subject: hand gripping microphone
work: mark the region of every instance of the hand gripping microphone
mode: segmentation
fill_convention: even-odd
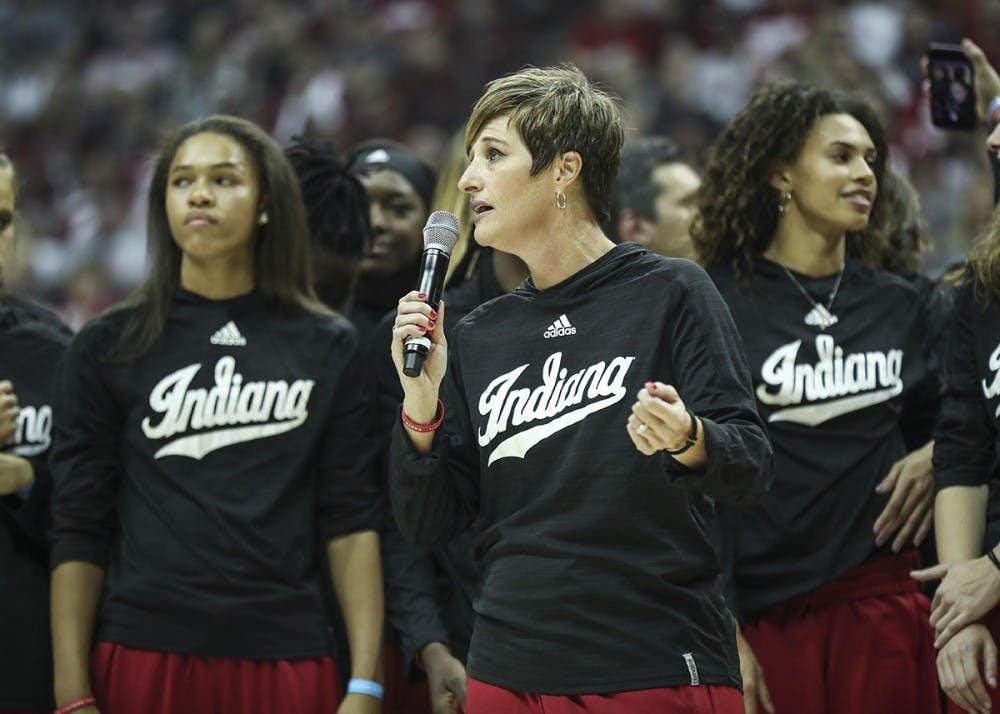
[[[456,216],[446,211],[436,211],[431,213],[423,230],[424,243],[417,288],[418,292],[428,295],[426,301],[434,310],[438,309],[450,258],[451,253],[458,239],[458,222]],[[404,360],[403,373],[410,378],[419,376],[431,345],[431,338],[427,335],[407,339],[404,348]]]

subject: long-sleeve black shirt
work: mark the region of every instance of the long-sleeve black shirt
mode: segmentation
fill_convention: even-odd
[[[448,644],[453,655],[464,662],[467,657],[474,616],[472,604],[478,581],[478,567],[474,561],[475,529],[468,529],[430,551],[418,550],[407,543],[393,523],[387,525],[382,538],[388,623],[399,644],[404,666],[409,669],[422,648],[433,641]],[[480,305],[505,293],[495,278],[491,249],[485,248],[481,250],[475,275],[455,287],[444,290],[443,299],[446,306],[445,331],[449,339],[463,317]],[[380,416],[387,438],[398,418],[403,393],[398,374],[390,356],[389,345],[396,315],[394,311],[385,316],[375,331],[375,344],[383,348],[373,354],[379,399]],[[447,394],[441,394],[447,411],[453,409]]]
[[[750,507],[723,507],[719,512],[725,548],[733,570],[734,604],[742,618],[751,619],[767,608],[814,590],[870,559],[888,553],[892,540],[877,550],[872,526],[891,495],[875,493],[876,486],[907,451],[903,430],[903,414],[914,445],[928,441],[938,406],[939,387],[928,346],[927,300],[906,280],[849,259],[831,311],[839,320],[825,331],[804,322],[812,306],[780,265],[760,257],[749,276],[738,280],[729,267],[718,266],[709,271],[731,308],[749,359],[760,415],[765,419],[774,451],[774,485]],[[812,278],[795,273],[795,278],[818,303],[826,303],[837,277]]]
[[[3,645],[0,649],[0,709],[46,709],[52,706],[52,670],[49,628],[49,607],[48,564],[45,534],[49,521],[49,508],[52,484],[47,461],[53,419],[52,382],[56,367],[70,341],[71,333],[53,314],[6,295],[0,299],[0,380],[11,380],[18,398],[20,410],[14,435],[0,450],[30,460],[34,473],[33,485],[20,493],[0,497],[0,631]]]
[[[954,486],[990,486],[984,549],[996,546],[1000,539],[1000,430],[997,425],[1000,418],[1000,304],[995,296],[986,304],[976,297],[974,284],[969,282],[957,290],[952,322],[947,338],[942,372],[943,394],[941,414],[935,428],[935,444],[933,457],[935,485],[938,490]]]
[[[750,391],[748,369],[728,310],[704,271],[690,261],[661,258],[634,244],[622,244],[558,285],[539,291],[530,283],[477,309],[457,325],[451,342],[448,395],[455,405],[445,432],[438,432],[431,455],[419,456],[398,424],[393,438],[392,501],[401,530],[416,544],[430,545],[448,539],[477,519],[482,532],[478,544],[482,574],[468,668],[474,678],[515,690],[555,694],[601,693],[697,683],[738,686],[740,682],[732,619],[721,594],[719,560],[706,532],[716,498],[748,499],[765,488],[770,478],[770,449]],[[634,448],[625,427],[638,391],[650,379],[672,384],[704,425],[708,462],[703,472],[692,472],[662,452],[648,458]]]
[[[52,459],[55,481],[52,565],[80,559],[107,568],[96,638],[155,651],[249,659],[288,659],[328,655],[332,650],[319,596],[319,546],[329,538],[377,527],[381,517],[372,469],[370,378],[356,332],[345,320],[275,306],[255,292],[229,300],[211,301],[179,289],[160,339],[143,357],[126,363],[107,359],[118,340],[127,312],[110,312],[85,327],[71,345],[61,379]]]

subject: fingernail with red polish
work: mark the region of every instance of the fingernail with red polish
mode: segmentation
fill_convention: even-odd
[[[430,312],[430,318],[434,321],[437,317],[437,311],[432,309]]]
[[[420,292],[422,293],[418,293],[418,298],[421,299],[426,299],[427,295],[428,294],[424,293]]]
[[[429,322],[428,327],[429,329],[433,329],[435,327],[436,323],[432,320],[430,321]]]

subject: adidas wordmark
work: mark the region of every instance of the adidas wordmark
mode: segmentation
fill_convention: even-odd
[[[245,346],[247,342],[238,329],[234,322],[230,321],[211,336],[210,341],[212,344],[224,346]]]
[[[562,314],[552,325],[550,325],[542,336],[547,339],[556,337],[576,334],[576,328],[571,325],[566,315]]]

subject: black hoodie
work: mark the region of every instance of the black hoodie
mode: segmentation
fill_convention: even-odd
[[[766,488],[770,478],[770,449],[750,391],[748,367],[728,310],[706,274],[694,262],[660,257],[634,244],[623,244],[556,286],[539,291],[529,281],[513,294],[502,296],[473,311],[457,325],[450,343],[448,398],[454,405],[428,456],[418,456],[398,423],[393,439],[392,500],[400,530],[417,544],[430,545],[451,537],[478,518],[481,583],[468,665],[472,677],[509,689],[548,694],[588,694],[696,684],[740,685],[732,618],[721,595],[719,560],[706,532],[716,498],[746,500]],[[626,433],[626,423],[637,394],[650,379],[672,384],[704,425],[709,464],[695,473],[661,452],[649,458],[638,451]]]

